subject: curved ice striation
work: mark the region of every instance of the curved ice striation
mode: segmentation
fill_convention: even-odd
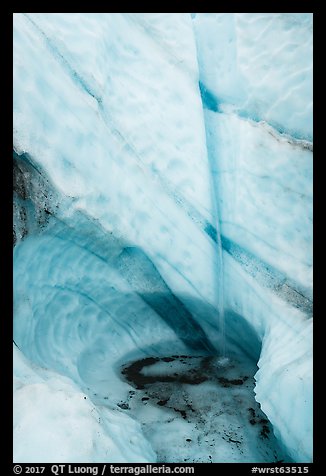
[[[300,462],[312,460],[311,314],[312,310],[312,237],[311,14],[35,14],[14,15],[14,312],[14,342],[32,363],[51,370],[28,371],[21,383],[22,356],[15,351],[15,371],[20,382],[16,390],[15,460],[42,461],[47,450],[34,440],[24,449],[19,442],[32,433],[33,422],[26,417],[25,407],[32,411],[34,422],[50,421],[57,435],[75,439],[78,434],[66,435],[60,415],[70,413],[70,401],[76,402],[73,425],[81,414],[85,432],[78,449],[67,444],[63,455],[54,441],[49,461],[155,461],[155,456],[137,424],[116,402],[125,399],[131,387],[121,379],[120,369],[127,361],[171,354],[213,355],[222,347],[218,315],[222,284],[228,353],[258,360],[255,393],[287,458]],[[58,396],[57,403],[40,411],[38,402],[48,400],[52,391]],[[223,275],[217,250],[218,231],[223,249]],[[112,451],[107,455],[96,435],[98,430]],[[106,423],[91,423],[90,412]],[[237,460],[239,454],[228,452],[223,453]],[[61,396],[68,394],[68,404]]]

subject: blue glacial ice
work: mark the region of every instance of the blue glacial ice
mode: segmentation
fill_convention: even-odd
[[[158,462],[284,461],[307,462],[312,461],[312,14],[295,13],[189,14],[106,14],[14,13],[14,462]],[[133,362],[148,362],[137,376],[153,376],[146,393],[122,376],[121,369]],[[231,359],[225,368],[214,357],[222,354],[224,325],[226,354]],[[189,384],[189,376],[205,375],[204,380]],[[43,428],[35,437],[34,427]]]

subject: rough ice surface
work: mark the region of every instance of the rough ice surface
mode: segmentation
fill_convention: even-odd
[[[257,369],[255,363],[244,354],[229,356],[228,363],[219,363],[220,358],[209,356],[177,355],[143,359],[124,366],[122,373],[133,387],[126,399],[118,404],[122,408],[142,423],[144,434],[152,444],[159,461],[206,462],[245,462],[284,461],[287,457],[277,444],[270,424],[254,398],[254,375]]]
[[[134,462],[162,460],[213,461],[312,461],[312,33],[312,14],[273,14],[74,14],[14,14],[14,340],[25,357],[15,348],[15,396],[14,461],[97,461]],[[210,407],[194,406],[199,419],[185,420],[180,412],[160,407],[148,413],[137,392],[129,409],[120,407],[134,389],[122,378],[121,369],[128,362],[174,354],[198,356],[219,354],[223,339],[219,331],[222,289],[228,353],[251,375],[240,391],[222,387],[223,405],[212,397]],[[261,446],[247,444],[259,434],[247,407],[241,415],[239,439],[235,438],[237,398],[250,402],[255,391],[257,404],[269,420],[275,435],[260,436]],[[160,387],[183,410],[189,395],[195,400],[201,392],[218,392],[215,380],[189,386],[182,392]],[[33,428],[46,422],[52,426],[53,444],[45,447],[46,435],[35,440]],[[162,420],[161,429],[174,435],[174,450],[167,454],[163,438],[152,430]],[[204,414],[217,424],[209,432]],[[72,434],[68,432],[67,418],[72,420]],[[217,441],[205,442],[204,432]],[[152,399],[158,388],[147,389]],[[224,424],[231,440],[221,431]]]

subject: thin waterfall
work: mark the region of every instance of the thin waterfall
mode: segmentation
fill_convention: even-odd
[[[212,137],[207,130],[209,122],[206,113],[207,110],[213,111],[214,113],[218,114],[218,102],[214,95],[204,86],[202,82],[199,82],[199,86],[203,107],[206,138],[206,146],[210,175],[210,184],[212,208],[214,231],[213,238],[216,243],[217,268],[216,275],[216,285],[218,317],[220,336],[220,364],[224,366],[228,361],[226,350],[225,323],[224,300],[224,277],[223,252],[221,234],[220,218],[218,192],[217,180],[218,174],[218,167],[214,155],[210,152],[214,150],[210,143]]]
[[[224,298],[224,276],[223,253],[221,237],[220,229],[219,216],[217,212],[215,221],[216,225],[217,250],[218,258],[218,277],[217,281],[218,291],[218,305],[219,317],[218,315],[219,323],[219,327],[221,335],[221,343],[220,356],[222,360],[226,359],[226,348],[225,325]],[[218,213],[218,201],[215,193],[212,194],[215,195],[216,207],[215,209]],[[214,178],[212,177],[212,183]],[[215,191],[213,187],[213,192]]]

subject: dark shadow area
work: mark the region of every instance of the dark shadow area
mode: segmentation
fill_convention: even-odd
[[[220,112],[219,107],[219,101],[217,97],[200,81],[199,82],[199,87],[203,105],[204,107],[205,108],[214,112]]]
[[[43,230],[47,226],[50,216],[55,214],[58,207],[58,196],[54,188],[43,171],[36,165],[28,154],[24,153],[20,155],[13,151],[13,243],[14,245],[31,233],[37,233]]]

